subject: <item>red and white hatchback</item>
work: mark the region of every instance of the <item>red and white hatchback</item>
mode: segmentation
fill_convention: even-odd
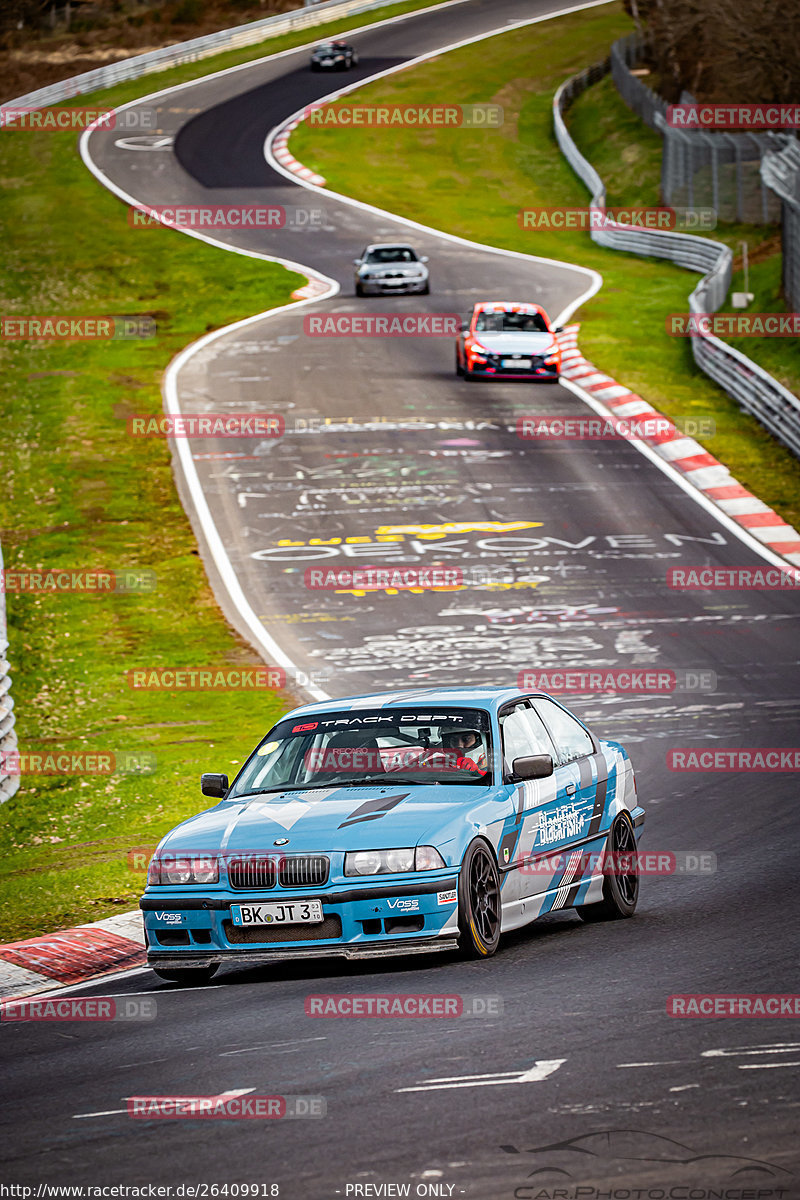
[[[556,336],[561,330],[552,328],[548,316],[542,307],[536,304],[498,301],[483,301],[475,304],[471,319],[463,324],[456,345],[456,374],[466,379],[502,377],[557,381],[561,370],[561,352]]]

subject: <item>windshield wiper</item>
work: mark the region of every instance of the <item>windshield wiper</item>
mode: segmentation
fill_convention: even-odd
[[[311,790],[317,788],[329,788],[333,785],[329,783],[306,783],[308,784],[286,785],[274,786],[250,791],[227,797],[230,800],[238,800],[269,793],[294,791],[303,790]]]
[[[359,779],[344,781],[335,785],[340,787],[374,786],[376,785],[384,787],[398,785],[420,784],[424,782],[439,782],[437,781],[424,781],[401,776],[397,777],[392,774],[391,776],[365,777]]]

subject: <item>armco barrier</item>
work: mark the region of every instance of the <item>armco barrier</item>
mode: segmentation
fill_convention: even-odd
[[[800,400],[751,359],[709,333],[690,338],[692,352],[699,367],[800,458]],[[604,228],[592,230],[591,237],[598,245],[643,256],[668,259],[677,265],[702,273],[702,278],[689,297],[689,309],[691,313],[717,312],[724,303],[731,283],[732,253],[729,248],[711,239],[689,234],[633,228],[607,220]],[[604,209],[606,204],[605,186],[597,172],[578,150],[566,127],[564,113],[574,99],[610,71],[610,60],[606,59],[571,78],[559,87],[553,99],[553,115],[555,134],[560,148],[573,169],[591,192],[591,209]]]
[[[56,103],[148,74],[199,60],[225,51],[245,47],[281,34],[312,27],[350,16],[396,4],[399,0],[327,0],[326,4],[296,10],[161,48],[92,70],[55,83],[3,103],[11,107],[40,107]]]
[[[10,694],[11,680],[9,674],[9,663],[6,656],[7,650],[5,592],[0,588],[0,803],[9,799],[17,790],[19,783],[19,777],[6,774],[2,765],[5,760],[5,755],[16,751],[17,746],[13,700]],[[3,569],[2,549],[0,546],[0,576]]]

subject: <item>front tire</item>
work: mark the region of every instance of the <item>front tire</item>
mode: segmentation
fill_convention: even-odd
[[[607,849],[612,855],[612,871],[604,876],[603,898],[599,903],[577,906],[576,911],[584,922],[591,923],[599,921],[625,919],[633,916],[638,901],[639,879],[635,834],[630,819],[621,815],[612,825],[607,842]],[[624,873],[620,871],[619,857],[631,855],[631,870]]]
[[[355,286],[355,295],[360,298],[363,298],[365,294],[364,290],[361,284],[357,283]]]
[[[496,952],[500,936],[500,880],[494,857],[487,843],[481,839],[475,839],[467,849],[459,876],[459,947],[465,958],[487,958]]]
[[[155,974],[166,981],[182,984],[186,986],[195,986],[207,983],[216,973],[218,969],[218,963],[207,967],[164,969],[151,967]]]

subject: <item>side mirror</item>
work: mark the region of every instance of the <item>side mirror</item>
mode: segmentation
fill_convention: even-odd
[[[564,328],[562,327],[556,327],[553,331],[553,332],[558,333],[564,332]]]
[[[357,266],[361,265],[362,260],[358,258],[357,258],[353,260],[353,265]]]
[[[427,256],[421,256],[420,260],[419,261],[423,263],[428,263],[429,261],[429,257]]]
[[[462,333],[468,332],[470,328],[470,322],[461,322],[460,329]]]
[[[550,777],[554,771],[553,758],[547,754],[535,755],[520,757],[513,760],[512,769],[514,776],[523,780]]]
[[[214,798],[224,798],[229,788],[229,782],[227,774],[203,773],[201,777],[201,791],[203,795]]]

